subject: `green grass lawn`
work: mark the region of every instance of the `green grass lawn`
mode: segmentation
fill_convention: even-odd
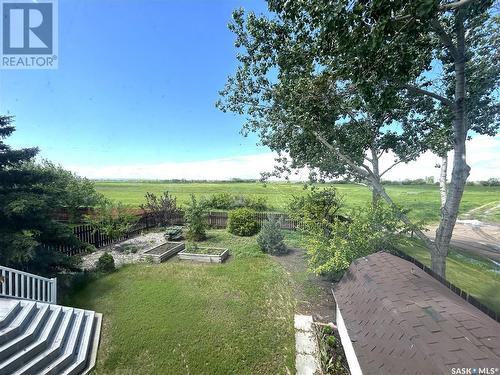
[[[223,265],[187,263],[173,261],[161,264],[140,264],[127,266],[111,274],[91,282],[64,301],[68,305],[91,309],[104,314],[102,337],[94,374],[277,374],[295,373],[295,346],[293,324],[295,305],[291,283],[284,270],[268,256],[261,253],[253,237],[248,238],[236,237],[222,230],[211,230],[209,239],[202,245],[214,245],[230,248],[232,257]]]
[[[452,249],[448,256],[446,266],[446,278],[453,284],[472,295],[495,311],[500,312],[500,269],[490,262],[480,257],[476,257],[468,253],[463,252],[457,249]],[[401,250],[420,261],[425,265],[430,266],[430,255],[427,249],[418,241],[413,241],[409,244],[400,246]]]
[[[292,195],[298,195],[303,193],[303,184],[297,183],[271,183],[264,185],[260,183],[167,183],[145,182],[96,182],[96,188],[107,197],[130,206],[139,206],[143,201],[146,192],[160,193],[167,190],[176,197],[181,205],[187,202],[191,193],[200,196],[209,195],[214,193],[227,192],[237,194],[247,194],[266,197],[269,205],[275,210],[285,210]],[[411,210],[410,215],[413,219],[424,219],[430,222],[438,220],[439,210],[439,194],[437,186],[425,185],[389,185],[385,186],[390,196],[398,203]],[[462,202],[460,212],[464,213],[474,208],[496,201],[500,201],[500,187],[467,186]],[[369,202],[371,198],[371,193],[367,187],[353,184],[337,184],[336,187],[345,198],[346,206],[351,207],[360,206]],[[500,221],[499,217],[493,214],[489,218]]]

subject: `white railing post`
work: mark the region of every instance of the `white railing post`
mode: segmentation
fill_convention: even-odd
[[[57,304],[57,278],[52,278],[51,281],[50,286],[51,284],[51,291],[50,302],[54,304]]]

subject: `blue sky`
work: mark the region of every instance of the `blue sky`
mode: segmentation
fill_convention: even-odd
[[[232,11],[240,7],[260,13],[267,11],[265,0],[59,0],[59,68],[55,70],[0,70],[0,113],[16,115],[17,131],[7,142],[16,147],[38,146],[42,151],[40,155],[82,175],[93,178],[185,178],[196,179],[259,178],[260,172],[272,170],[275,156],[269,149],[257,145],[257,136],[244,138],[239,133],[243,119],[231,114],[221,113],[214,105],[228,75],[233,74],[237,66],[234,37],[227,27]],[[485,179],[500,174],[500,137],[476,137],[470,144],[469,161],[473,167],[470,179]],[[401,165],[393,169],[387,178],[398,179],[423,177],[437,174],[435,155],[424,155],[415,167]],[[307,177],[307,170],[300,177]]]
[[[231,114],[225,114],[216,109],[214,104],[227,76],[235,71],[236,61],[233,34],[226,28],[233,10],[244,4],[244,8],[261,12],[266,10],[265,1],[245,1],[103,0],[59,0],[59,68],[53,71],[43,70],[0,71],[0,112],[16,115],[17,132],[8,141],[15,146],[39,146],[43,157],[63,164],[92,166],[104,164],[117,165],[166,162],[181,162],[270,152],[265,147],[256,147],[257,137],[246,139],[238,134],[243,120]]]

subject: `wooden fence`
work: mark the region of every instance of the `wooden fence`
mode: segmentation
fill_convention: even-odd
[[[137,222],[128,233],[118,238],[111,238],[97,230],[93,229],[90,225],[86,224],[78,225],[74,227],[73,232],[76,238],[84,244],[80,246],[62,245],[58,246],[50,245],[50,248],[71,256],[78,255],[86,253],[88,248],[85,244],[91,245],[98,249],[127,239],[138,235],[142,232],[157,227],[159,220],[151,214],[146,214],[141,216]],[[299,221],[291,219],[288,215],[281,213],[269,213],[257,212],[257,221],[262,225],[268,217],[276,217],[280,220],[282,229],[295,230],[299,225]],[[210,211],[207,216],[208,225],[213,228],[221,229],[227,227],[228,215],[228,211]],[[172,225],[185,225],[185,219],[182,213],[178,213],[168,218],[168,222]]]

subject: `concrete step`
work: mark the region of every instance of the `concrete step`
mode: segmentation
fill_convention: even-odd
[[[87,372],[94,364],[100,330],[100,319],[101,315],[91,311],[31,301],[17,301],[13,303],[0,298],[0,371],[0,375],[63,375],[79,375]]]

